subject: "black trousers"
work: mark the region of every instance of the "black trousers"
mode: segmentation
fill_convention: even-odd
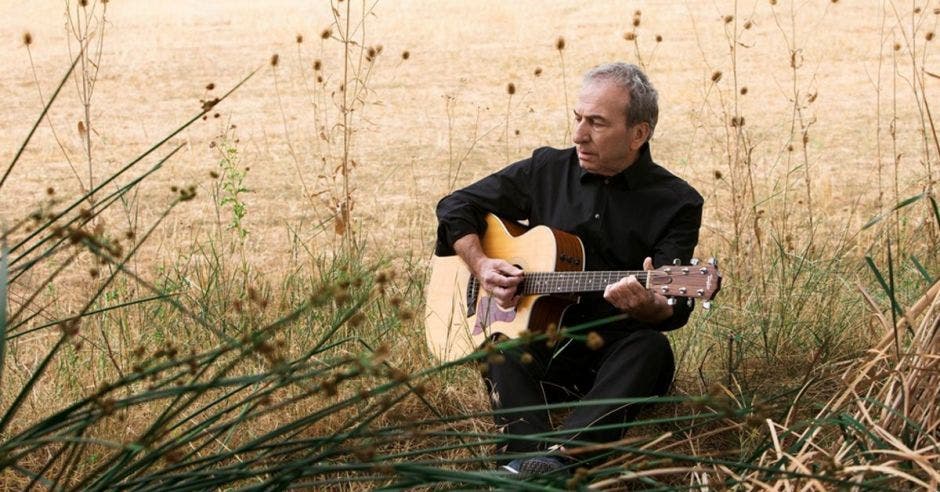
[[[511,436],[527,436],[553,431],[548,410],[530,410],[495,415],[496,422],[507,436],[506,444],[498,449],[499,453],[522,453],[543,450],[554,443],[563,445],[570,440],[604,443],[621,439],[621,428],[603,429],[590,428],[608,424],[623,423],[635,418],[640,406],[617,404],[589,404],[590,400],[655,396],[666,394],[671,384],[674,372],[674,357],[668,340],[660,331],[638,330],[612,337],[608,335],[601,347],[589,348],[582,340],[560,339],[554,347],[548,347],[544,341],[533,342],[527,346],[502,352],[505,359],[500,363],[488,363],[485,380],[494,410],[543,405],[549,403],[578,400],[586,404],[574,407],[557,430],[571,430],[549,439],[515,439]]]

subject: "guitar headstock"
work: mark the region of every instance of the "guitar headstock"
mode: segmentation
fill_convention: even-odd
[[[721,287],[721,275],[717,267],[717,262],[713,259],[704,264],[699,264],[699,260],[693,259],[689,265],[666,265],[650,272],[648,289],[670,298],[670,304],[674,304],[676,297],[692,298],[704,300],[706,309]]]

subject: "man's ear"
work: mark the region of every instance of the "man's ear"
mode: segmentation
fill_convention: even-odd
[[[651,131],[649,123],[645,122],[642,122],[629,127],[630,147],[632,151],[638,151],[642,146],[649,139]]]

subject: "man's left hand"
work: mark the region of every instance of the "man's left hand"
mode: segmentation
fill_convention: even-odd
[[[647,289],[637,280],[635,276],[631,275],[607,286],[604,293],[604,299],[632,317],[641,321],[654,323],[665,320],[672,315],[672,307],[667,304],[666,298]],[[652,258],[646,257],[643,266],[644,270],[653,270]]]

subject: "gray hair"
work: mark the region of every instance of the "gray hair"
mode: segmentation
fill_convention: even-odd
[[[583,80],[584,85],[600,80],[610,81],[628,92],[630,99],[626,112],[627,124],[632,125],[644,122],[649,124],[651,138],[658,119],[658,93],[649,81],[645,73],[636,65],[620,62],[598,65],[586,73]]]

